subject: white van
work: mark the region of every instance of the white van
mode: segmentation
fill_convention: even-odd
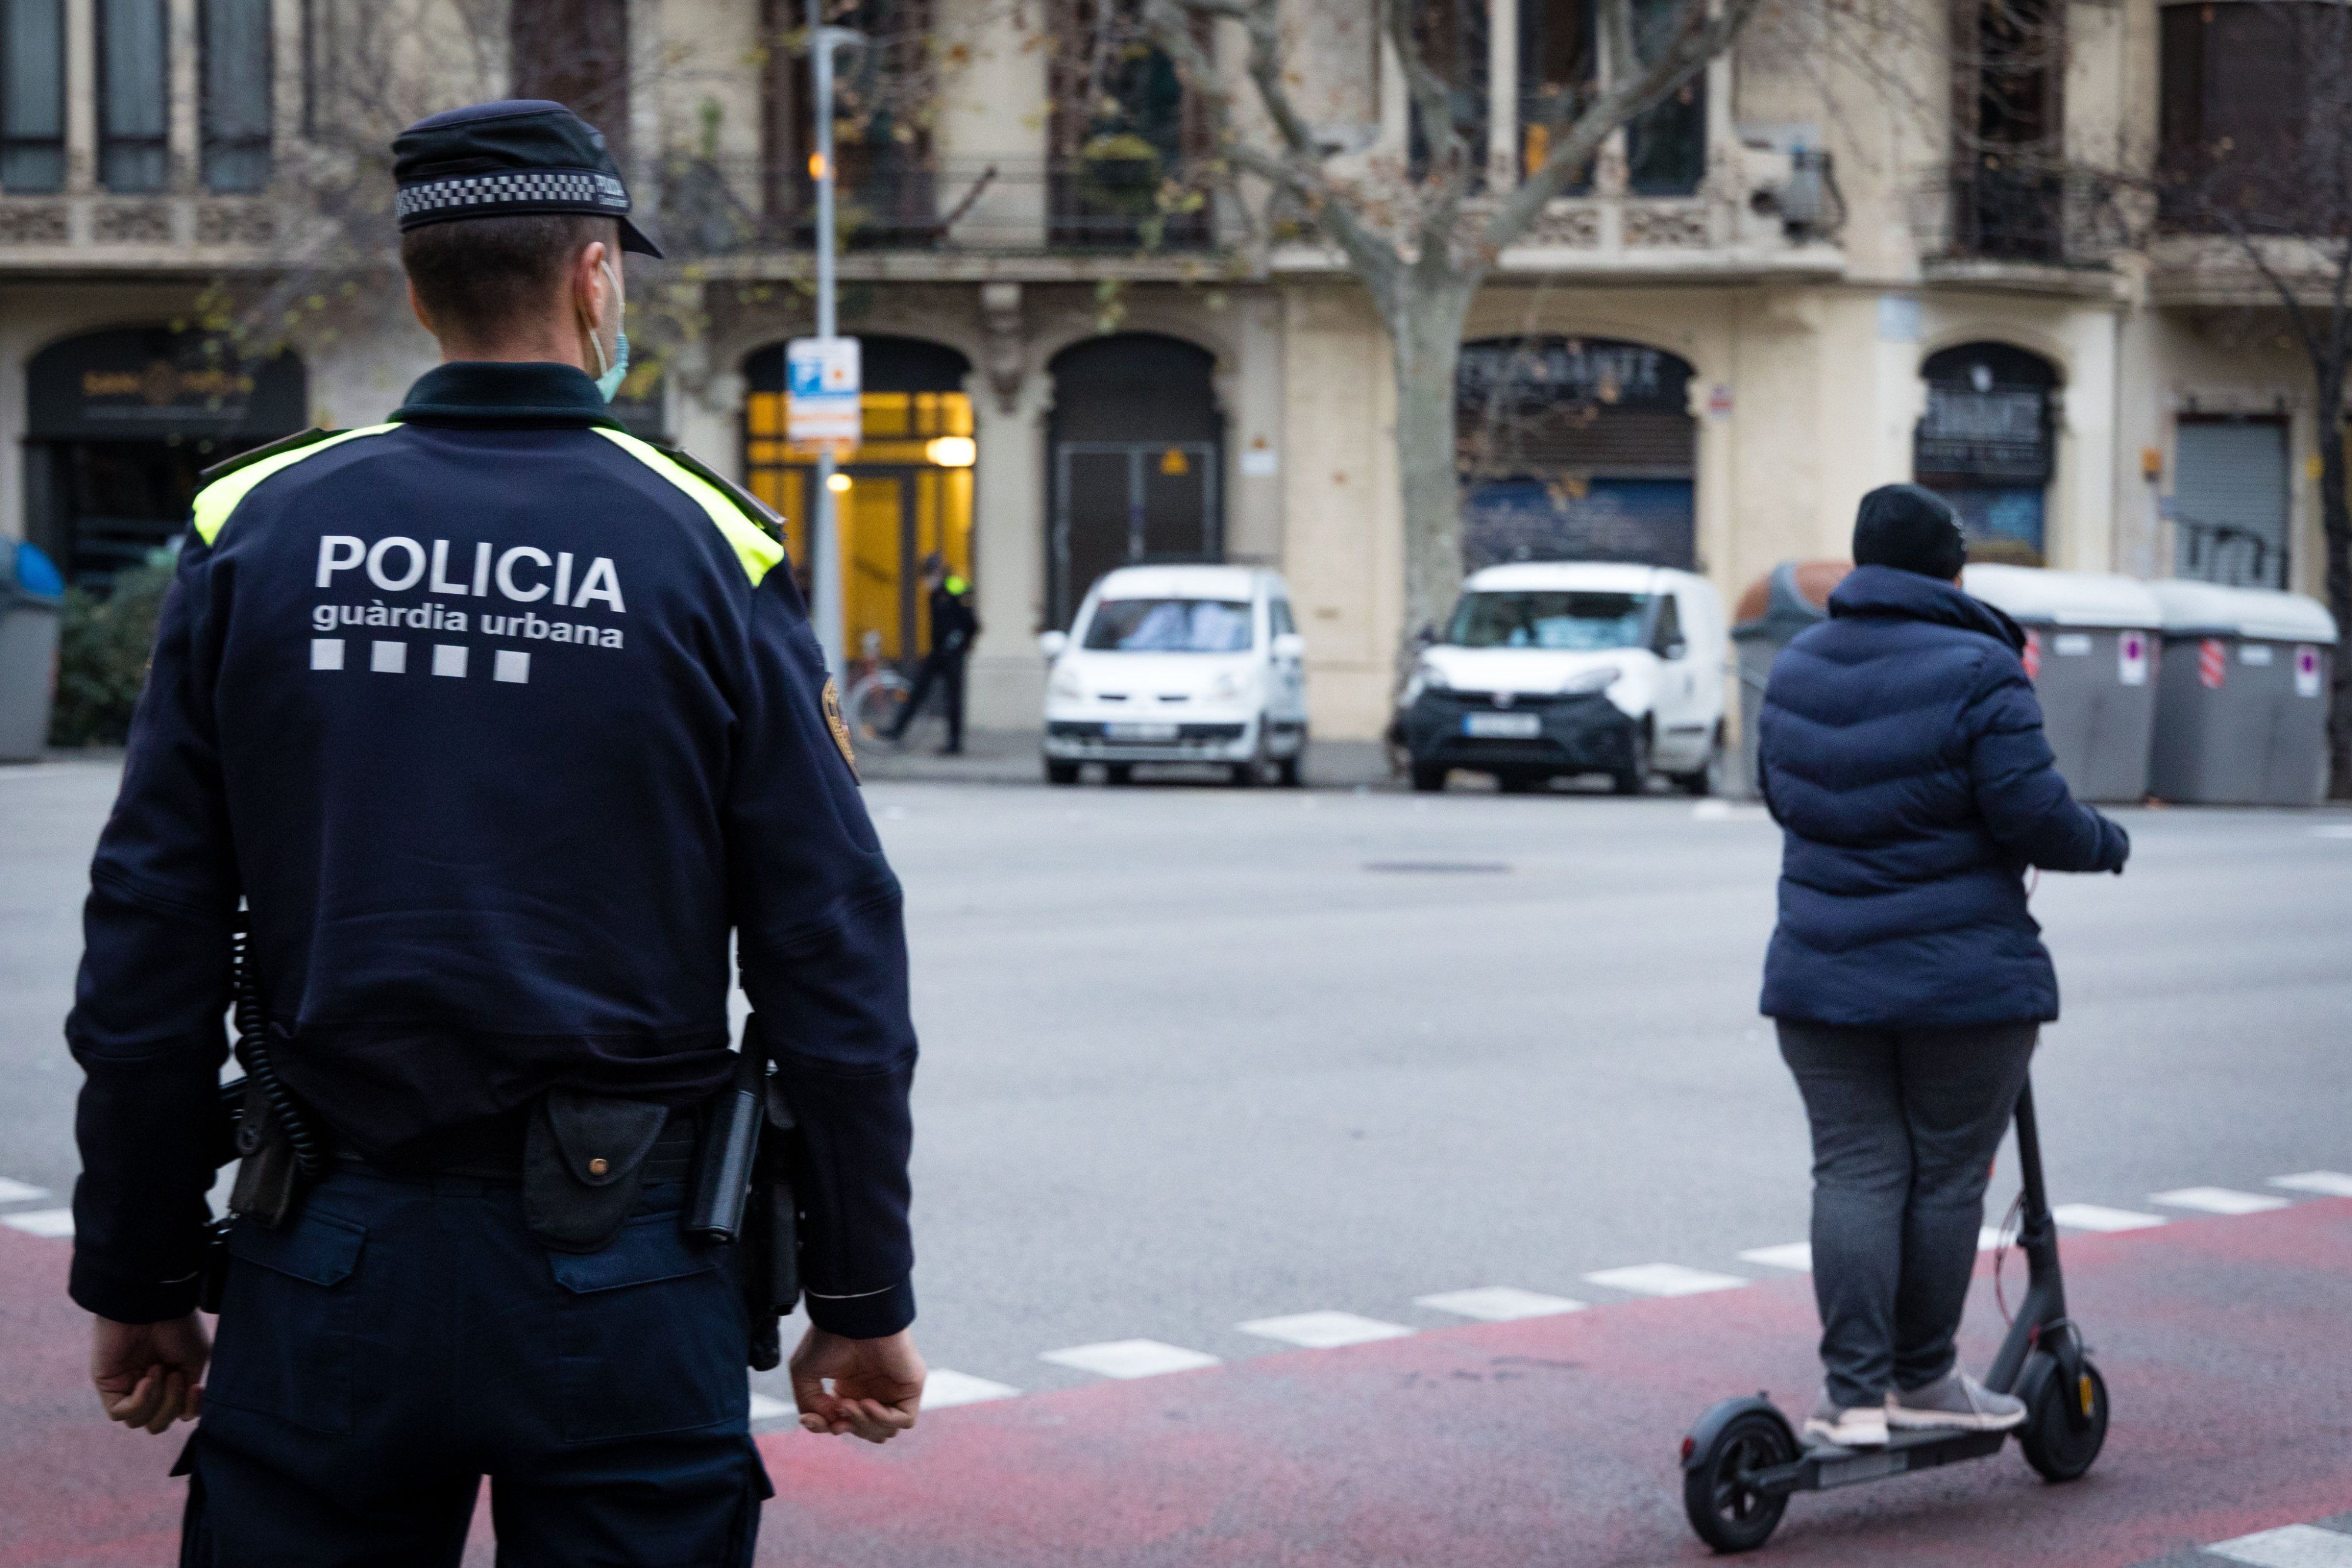
[[[1048,783],[1075,784],[1084,762],[1102,762],[1109,782],[1125,783],[1137,763],[1202,762],[1226,764],[1236,785],[1256,784],[1270,772],[1282,785],[1297,785],[1307,737],[1303,638],[1297,632],[1286,585],[1273,570],[1239,566],[1175,565],[1122,568],[1103,576],[1087,594],[1068,633],[1047,631],[1038,641],[1050,667],[1045,712],[1044,768]]]
[[[1413,789],[1438,791],[1454,768],[1489,773],[1504,790],[1529,790],[1560,776],[1606,772],[1620,793],[1639,793],[1657,772],[1695,794],[1722,788],[1727,628],[1720,597],[1707,580],[1682,570],[1621,563],[1560,562],[1499,565],[1471,576],[1443,633],[1423,651],[1400,697],[1396,732],[1410,758]]]

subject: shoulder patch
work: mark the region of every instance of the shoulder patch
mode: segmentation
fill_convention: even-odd
[[[192,501],[192,525],[202,543],[212,545],[239,502],[258,484],[283,469],[342,443],[398,429],[398,423],[387,423],[337,433],[306,432],[252,453],[243,454],[206,473],[214,476],[198,490]]]
[[[680,489],[703,510],[727,540],[753,587],[758,587],[768,572],[784,558],[782,541],[768,531],[768,523],[775,515],[698,464],[625,432],[598,425],[595,433],[615,444]]]
[[[851,771],[854,779],[859,779],[859,775],[851,736],[840,701],[837,682],[829,674],[824,687],[822,696],[824,714],[835,744]]]

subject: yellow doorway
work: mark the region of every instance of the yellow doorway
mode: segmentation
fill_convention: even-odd
[[[868,392],[863,397],[863,442],[840,474],[846,482],[836,508],[843,538],[842,580],[846,660],[875,655],[898,663],[919,657],[929,646],[928,608],[918,580],[922,559],[936,551],[957,576],[971,576],[974,453],[971,402],[964,393]],[[814,511],[814,457],[785,442],[784,393],[751,392],[746,399],[745,427],[748,487],[787,518],[786,547],[804,591],[808,591],[806,528]]]

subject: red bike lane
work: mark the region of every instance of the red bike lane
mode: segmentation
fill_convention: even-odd
[[[1507,1563],[1617,1568],[1706,1560],[1682,1520],[1675,1448],[1696,1414],[1720,1396],[1764,1389],[1792,1409],[1814,1394],[1810,1282],[1799,1277],[1712,1294],[1615,1304],[1556,1317],[1439,1330],[1349,1349],[1272,1354],[1200,1372],[1101,1385],[929,1413],[914,1434],[881,1449],[783,1430],[760,1437],[779,1493],[763,1523],[761,1563],[943,1568]],[[2352,1504],[2352,1199],[2309,1199],[2280,1211],[2063,1239],[2070,1302],[2109,1382],[2116,1414],[2105,1452],[2088,1478],[2066,1487],[2042,1485],[2014,1454],[1835,1493],[1799,1496],[1760,1559],[1824,1565],[2046,1563],[2116,1568]],[[172,1563],[181,1488],[165,1474],[181,1439],[123,1432],[100,1420],[84,1378],[85,1322],[64,1298],[65,1245],[0,1231],[0,1568]],[[1986,1274],[1964,1340],[1973,1364],[1988,1356],[2000,1321]],[[2012,1301],[2023,1270],[2012,1256],[2007,1270]]]

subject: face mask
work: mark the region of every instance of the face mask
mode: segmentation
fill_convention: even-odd
[[[595,379],[596,387],[606,403],[612,402],[619,391],[626,373],[629,361],[628,343],[625,329],[616,333],[615,357],[608,363],[599,335],[592,327],[588,335],[601,372]],[[609,261],[601,263],[611,284],[615,300],[621,298],[618,278],[614,277]]]

